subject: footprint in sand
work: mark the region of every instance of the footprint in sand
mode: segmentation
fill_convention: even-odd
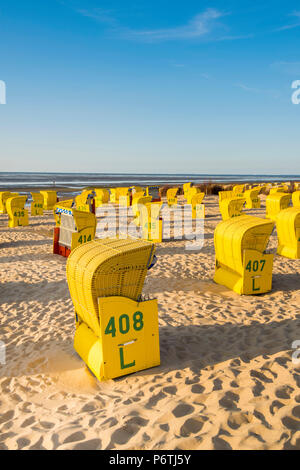
[[[295,407],[292,410],[292,415],[298,419],[300,420],[300,405]]]
[[[177,387],[175,386],[167,386],[169,387],[164,387],[163,390],[164,392],[169,394],[174,395],[177,393]]]
[[[250,376],[256,378],[265,383],[272,383],[273,381],[273,380],[267,377],[266,376],[266,375],[261,372],[255,370],[251,370],[250,372]]]
[[[274,400],[270,406],[270,411],[272,415],[275,415],[278,410],[283,407],[284,407],[284,404],[282,403],[278,400]]]
[[[206,417],[199,417],[195,418],[190,418],[185,421],[180,430],[180,435],[183,437],[188,437],[192,434],[196,434],[200,432],[203,427],[204,423],[209,419]]]
[[[227,423],[230,428],[235,430],[239,428],[243,425],[245,424],[249,424],[252,420],[253,419],[253,415],[251,413],[247,412],[234,412],[232,413],[231,413],[227,421]]]
[[[220,436],[216,436],[212,438],[212,441],[214,450],[232,450],[232,448],[229,443],[225,440],[219,437]]]
[[[114,432],[111,437],[111,443],[108,448],[111,448],[111,444],[123,445],[127,443],[133,436],[137,434],[140,429],[140,425],[144,426],[145,424],[138,424],[142,422],[141,421],[136,421],[134,417],[125,424],[125,425],[115,431]],[[148,423],[148,421],[141,418],[140,418],[142,421]]]
[[[291,394],[294,390],[293,388],[287,385],[283,385],[285,386],[278,387],[275,392],[276,397],[282,399],[289,399]]]
[[[170,424],[165,423],[164,424],[160,424],[159,426],[163,431],[168,432],[170,428],[169,425]]]
[[[74,433],[73,433],[66,438],[63,442],[64,444],[67,443],[71,443],[76,441],[80,441],[85,439],[85,434],[83,432],[79,431],[78,431]]]
[[[21,424],[21,426],[22,428],[27,427],[31,425],[35,422],[35,418],[36,417],[32,416],[28,418]]]
[[[262,392],[265,388],[259,380],[255,379],[255,385],[252,389],[252,390],[254,397],[262,396],[261,395]]]
[[[205,389],[202,385],[198,384],[194,384],[191,388],[191,392],[195,394],[202,394],[205,390]]]
[[[187,415],[192,413],[194,411],[194,407],[190,405],[183,403],[181,404],[180,404],[175,408],[172,411],[172,412],[176,418],[179,418]]]
[[[285,417],[281,419],[282,422],[285,427],[292,431],[300,431],[300,420],[294,418],[289,416],[285,416]]]
[[[228,410],[238,410],[236,403],[237,402],[239,401],[239,396],[236,394],[230,391],[229,391],[225,393],[225,394],[219,401],[219,405]]]
[[[100,439],[89,439],[91,440],[84,441],[77,444],[71,449],[73,450],[101,450],[101,446],[102,444]]]
[[[148,409],[152,408],[152,407],[157,405],[158,402],[167,396],[166,394],[161,391],[158,394],[154,395],[150,398],[145,406]]]

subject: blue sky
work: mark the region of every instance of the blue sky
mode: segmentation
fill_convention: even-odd
[[[300,105],[291,104],[292,82],[300,79],[300,3],[291,1],[226,1],[106,0],[0,0],[0,79],[6,83],[6,105],[0,105],[0,171],[40,171],[234,173],[300,173],[299,143]]]

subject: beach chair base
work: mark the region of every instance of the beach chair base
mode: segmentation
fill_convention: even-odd
[[[228,268],[217,262],[215,275],[214,277],[214,281],[219,284],[227,287],[240,295],[255,295],[265,293],[271,291],[272,287],[272,275],[273,259],[274,255],[269,253],[261,253],[255,250],[244,250],[243,259],[243,272],[239,273]]]
[[[113,296],[98,299],[98,303],[100,323],[100,333],[98,337],[76,314],[76,329],[74,341],[74,348],[95,376],[101,381],[115,378],[160,365],[158,318],[158,308],[156,299],[138,302],[132,300],[126,297]]]

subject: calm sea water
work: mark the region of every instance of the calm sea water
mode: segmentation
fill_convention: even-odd
[[[279,181],[300,180],[300,175],[237,175],[229,174],[225,175],[219,174],[135,174],[99,173],[41,173],[19,172],[0,172],[0,190],[9,190],[16,189],[20,192],[36,188],[56,189],[63,194],[65,189],[69,188],[73,194],[88,186],[123,186],[139,184],[143,186],[149,185],[178,184],[182,184],[189,181],[196,183],[208,182],[209,181],[216,183],[254,181],[260,182],[261,181],[268,182]]]
[[[146,185],[155,184],[164,184],[183,183],[188,181],[192,181],[198,183],[210,181],[223,183],[231,181],[267,181],[265,182],[279,181],[298,180],[300,175],[261,175],[239,174],[143,174],[93,173],[42,173],[20,172],[0,172],[0,188],[6,188],[15,186],[18,187],[27,187],[42,186],[47,187],[54,186],[67,187],[77,189],[90,185],[123,185],[139,183]]]

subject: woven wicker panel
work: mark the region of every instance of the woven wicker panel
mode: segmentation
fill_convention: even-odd
[[[83,320],[96,332],[99,325],[98,300],[99,297],[116,296],[124,296],[136,301],[140,298],[148,268],[152,261],[155,249],[154,244],[143,240],[119,239],[107,239],[103,240],[95,240],[89,243],[76,248],[72,252],[68,259],[67,266],[67,276],[70,293],[76,311]]]

